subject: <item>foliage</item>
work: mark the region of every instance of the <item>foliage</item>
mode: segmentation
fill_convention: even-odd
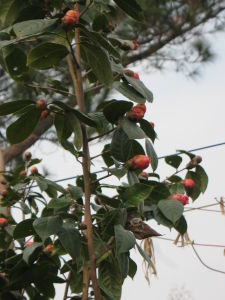
[[[6,193],[2,188],[1,217],[8,218],[8,224],[0,228],[1,251],[0,256],[1,287],[0,292],[1,299],[47,299],[55,297],[55,283],[64,284],[71,289],[72,299],[79,299],[87,291],[83,282],[88,274],[86,266],[91,270],[92,285],[88,279],[88,292],[90,299],[94,291],[95,299],[100,299],[97,290],[99,286],[102,299],[120,299],[123,282],[127,276],[134,277],[137,265],[130,259],[130,250],[136,248],[147,262],[154,268],[153,262],[135,240],[159,235],[144,222],[153,219],[159,224],[176,230],[183,235],[187,229],[187,224],[183,215],[184,207],[180,202],[171,198],[172,194],[187,194],[194,201],[205,191],[208,181],[205,171],[198,163],[191,169],[184,165],[185,178],[192,178],[195,183],[194,189],[184,189],[183,178],[176,175],[183,160],[183,154],[187,154],[191,160],[194,155],[186,152],[176,156],[166,158],[165,162],[175,168],[175,173],[162,181],[157,173],[158,159],[153,146],[157,135],[149,121],[143,118],[137,121],[131,120],[128,113],[136,103],[149,105],[153,100],[153,94],[134,73],[123,67],[131,60],[134,42],[121,39],[120,28],[114,31],[111,23],[121,14],[125,20],[123,26],[134,23],[141,27],[147,17],[154,23],[160,22],[155,19],[164,7],[164,15],[170,7],[158,5],[153,1],[146,6],[147,1],[133,0],[128,2],[123,0],[107,1],[29,1],[3,0],[0,4],[1,9],[0,18],[2,29],[0,33],[0,62],[2,67],[14,81],[25,87],[29,86],[32,90],[27,100],[18,98],[14,101],[7,101],[0,105],[0,116],[10,116],[6,123],[6,140],[15,147],[28,140],[33,142],[49,127],[54,126],[59,144],[73,155],[74,160],[83,160],[83,173],[77,178],[76,185],[70,185],[66,189],[41,175],[35,167],[40,161],[36,159],[26,158],[23,165],[4,173]],[[103,170],[107,175],[102,178],[90,170],[89,144],[95,132],[94,138],[104,136],[111,137],[111,142],[105,145],[101,154],[104,164]],[[114,99],[104,101],[99,105],[89,104],[89,95],[103,89],[117,91],[128,100]],[[143,176],[141,167],[132,169],[130,162],[136,155],[147,156],[151,162],[152,171],[147,178]],[[69,27],[61,21],[68,8],[73,9],[73,2],[78,2],[81,15],[80,21]],[[105,196],[102,179],[111,176],[127,179],[127,183],[107,186],[112,190],[113,197]],[[75,94],[69,93],[66,84],[53,76],[60,68],[73,78]],[[13,214],[6,214],[5,208],[20,209],[22,213],[22,219],[17,221]],[[41,91],[46,91],[47,103],[40,107],[39,103],[41,96]],[[41,87],[43,74],[49,74],[48,83]],[[196,6],[192,3],[189,18],[193,10],[202,9],[202,5]],[[187,10],[184,8],[182,16],[186,18]],[[40,79],[40,83],[34,83],[33,78]],[[96,268],[97,272],[97,288],[95,282]],[[93,211],[90,216],[90,205]],[[149,14],[149,6],[153,11]],[[30,246],[27,241],[33,242]],[[85,113],[84,104],[87,108]]]

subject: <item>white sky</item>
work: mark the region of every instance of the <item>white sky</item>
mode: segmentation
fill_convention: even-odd
[[[154,145],[159,156],[174,153],[176,149],[183,149],[187,150],[225,141],[225,50],[225,35],[219,34],[212,39],[217,57],[216,61],[202,69],[202,75],[196,80],[189,79],[179,73],[168,71],[145,74],[145,68],[137,69],[141,78],[154,94],[154,103],[147,107],[147,118],[154,122],[159,138]],[[190,247],[180,248],[175,246],[170,242],[155,239],[154,242],[158,277],[151,277],[151,287],[147,285],[142,270],[142,260],[139,255],[133,252],[132,256],[138,263],[139,270],[134,280],[127,279],[123,289],[122,300],[135,300],[139,297],[143,300],[172,300],[169,296],[174,288],[179,290],[181,294],[186,291],[190,293],[190,297],[184,297],[173,299],[209,300],[213,299],[223,300],[225,293],[225,275],[210,271],[201,265]],[[188,231],[191,238],[196,242],[210,244],[218,244],[225,245],[225,216],[219,213],[197,211],[186,213],[189,227]],[[225,184],[224,168],[225,164],[225,146],[197,152],[203,157],[202,165],[206,170],[209,176],[209,185],[205,194],[195,202],[195,206],[214,203],[214,197],[225,196],[224,188]],[[43,157],[43,164],[53,174],[55,179],[79,174],[79,168],[71,156],[47,143],[38,150],[35,146],[35,156]],[[225,271],[225,258],[222,248],[196,247],[201,257],[211,267]],[[153,221],[151,225],[166,237],[176,238],[176,233],[158,225]],[[162,179],[173,172],[173,168],[167,167],[161,159],[158,171]],[[103,148],[98,143],[92,153]],[[57,299],[61,299],[61,288],[58,292]],[[100,160],[96,165],[96,169],[100,169]],[[218,210],[219,206],[212,209]]]

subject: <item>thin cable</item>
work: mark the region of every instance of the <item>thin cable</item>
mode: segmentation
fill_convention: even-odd
[[[225,142],[220,143],[216,144],[215,144],[202,147],[189,150],[187,151],[190,152],[198,151],[200,150],[212,148],[220,146],[225,145]],[[57,183],[58,182],[62,182],[68,180],[75,179],[81,175],[77,175],[75,176],[74,176],[66,178],[55,180],[53,181]],[[101,170],[94,172],[96,174],[104,172],[107,172],[107,170]],[[164,156],[158,157],[158,159],[162,159],[168,156],[171,156],[169,155]],[[182,152],[178,152],[174,154],[172,154],[172,155],[176,155],[183,154]],[[34,186],[32,187],[38,187],[36,186],[38,185]]]
[[[208,247],[217,248],[221,248],[225,249],[225,245],[213,244],[197,243],[194,242],[194,245],[197,246]],[[153,237],[161,240],[162,240],[174,242],[174,240],[170,238],[162,237]],[[180,241],[178,241],[178,243],[183,243]],[[193,243],[189,243],[186,245],[188,245]]]

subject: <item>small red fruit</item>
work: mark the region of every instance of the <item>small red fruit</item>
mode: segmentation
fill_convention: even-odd
[[[8,225],[8,223],[7,219],[3,218],[0,218],[0,228],[3,228]]]
[[[140,79],[139,74],[134,72],[133,77],[134,78],[138,80]]]
[[[86,221],[82,221],[80,225],[80,229],[82,230],[86,230],[87,228],[87,226]]]
[[[40,120],[43,120],[48,116],[49,112],[46,108],[46,110],[43,110],[40,117]]]
[[[46,109],[47,105],[45,100],[41,99],[39,99],[36,103],[36,108],[42,110]]]
[[[30,160],[32,156],[31,152],[27,151],[26,153],[25,151],[25,157],[24,155],[25,161],[29,161]]]
[[[28,247],[34,244],[34,242],[33,241],[29,241],[25,243],[25,247]]]
[[[134,49],[132,50],[137,50],[139,47],[139,45],[136,40],[132,40],[133,46],[134,44]]]
[[[189,197],[187,195],[181,194],[174,194],[172,195],[168,198],[172,198],[171,199],[179,201],[182,205],[185,205],[189,203]]]
[[[31,174],[34,175],[38,174],[38,171],[37,166],[36,168],[35,166],[31,168]]]
[[[142,155],[137,155],[135,156],[131,159],[129,160],[127,164],[130,169],[135,170],[140,169],[138,170],[143,170],[147,168],[148,168],[148,167],[150,163],[150,158],[148,156]]]
[[[8,190],[7,189],[3,189],[1,190],[1,194],[3,197],[7,197],[8,195]]]
[[[184,187],[187,188],[191,188],[192,189],[194,187],[195,183],[193,179],[185,179],[183,182]]]
[[[136,122],[140,121],[144,116],[146,111],[146,107],[145,104],[137,104],[136,106],[132,107],[133,108],[129,111],[128,111],[126,115],[129,120]]]
[[[54,246],[51,244],[50,244],[46,246],[43,250],[44,253],[48,255],[52,254],[53,250],[54,250]]]
[[[67,26],[71,26],[71,27],[75,25],[77,23],[78,23],[80,17],[80,13],[76,10],[68,10],[65,15],[62,19],[63,24]]]

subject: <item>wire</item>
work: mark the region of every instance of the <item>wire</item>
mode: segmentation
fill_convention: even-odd
[[[193,152],[206,149],[212,148],[220,146],[225,145],[225,142],[221,142],[223,143],[214,144],[202,147],[189,150],[187,151],[189,152]],[[59,182],[63,182],[63,181],[75,179],[81,175],[77,175],[75,176],[69,177],[56,180],[53,181],[57,183]],[[158,158],[158,159],[162,159],[168,156],[179,155],[179,154],[183,154],[182,152],[178,152],[176,153],[171,155],[167,155],[159,157]],[[100,171],[96,171],[95,174],[101,173],[103,172],[107,172],[107,170],[98,170]],[[36,187],[38,186],[34,186],[32,187]]]

